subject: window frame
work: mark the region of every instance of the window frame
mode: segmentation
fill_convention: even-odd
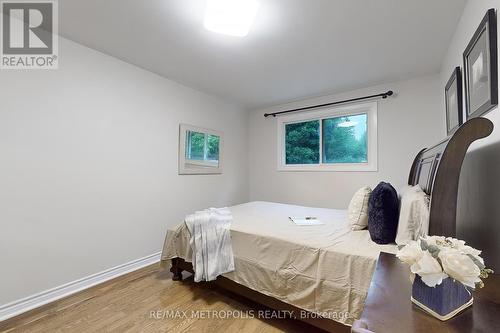
[[[224,137],[223,132],[215,130],[184,124],[180,124],[179,129],[179,156],[178,160],[179,166],[179,175],[200,174],[221,174],[223,170],[222,167],[223,153]],[[201,160],[187,159],[186,154],[187,132],[195,132],[205,134],[205,145],[207,144],[208,136],[209,135],[219,136],[219,155],[218,164],[213,162],[216,160]],[[207,147],[204,145],[204,158],[207,154]]]
[[[286,115],[277,117],[277,171],[336,171],[340,172],[359,171],[366,171],[371,172],[378,171],[378,126],[377,122],[378,106],[378,102],[371,102],[367,103],[362,103],[352,104],[301,113]],[[323,131],[322,119],[359,115],[360,114],[367,114],[367,156],[368,162],[364,163],[323,163]],[[286,132],[285,128],[286,124],[305,122],[308,121],[320,121],[319,140],[319,164],[302,164],[286,165],[286,145],[285,140]]]

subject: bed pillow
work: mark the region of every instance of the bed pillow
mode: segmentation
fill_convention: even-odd
[[[364,187],[356,191],[352,198],[348,207],[348,220],[349,226],[351,230],[361,230],[365,229],[368,225],[368,207],[369,199],[371,195],[372,191],[370,187]]]
[[[399,202],[397,193],[391,184],[381,181],[373,191],[369,201],[368,227],[371,239],[378,244],[386,244],[394,242],[396,236],[399,214]]]
[[[403,185],[398,191],[398,198],[400,202],[407,191],[411,190],[414,186],[412,185]]]
[[[419,185],[410,187],[402,196],[400,212],[396,240],[397,245],[404,245],[411,241],[428,234],[429,220],[429,196],[423,191]]]

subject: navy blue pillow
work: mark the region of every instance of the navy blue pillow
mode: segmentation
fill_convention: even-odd
[[[386,244],[394,242],[396,237],[399,215],[399,202],[397,192],[390,183],[380,182],[370,196],[368,208],[368,227],[371,238],[376,244]]]

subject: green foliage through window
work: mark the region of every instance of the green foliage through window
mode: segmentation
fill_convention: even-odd
[[[186,159],[190,160],[205,161],[219,161],[219,153],[220,137],[215,135],[191,131],[188,131],[186,137]]]
[[[287,124],[285,125],[286,139],[286,164],[319,164],[319,138],[320,140],[319,130],[320,123],[318,119],[317,121],[310,121],[298,123]]]
[[[186,158],[193,160],[204,160],[205,133],[193,132],[189,131],[187,137],[188,142],[187,146],[188,148],[186,151]]]
[[[323,128],[322,127],[323,145],[323,163],[367,163],[367,114],[361,114],[352,116],[331,118],[322,120]]]
[[[320,155],[322,155],[322,163],[328,164],[351,163],[367,163],[368,159],[367,150],[368,145],[367,138],[367,125],[368,119],[367,114],[360,114],[358,115],[337,117],[296,123],[285,124],[285,136],[286,152],[285,161],[287,165],[314,164],[320,164]],[[322,146],[322,154],[320,154],[320,141]],[[321,130],[322,138],[320,138],[320,125],[322,126]]]
[[[207,154],[208,160],[218,160],[219,158],[219,149],[220,137],[218,136],[209,134],[207,139],[208,141],[208,149]]]

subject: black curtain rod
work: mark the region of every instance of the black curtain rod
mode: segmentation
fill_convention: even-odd
[[[381,97],[381,98],[385,99],[389,96],[393,96],[393,91],[389,90],[388,92],[362,97],[356,98],[340,101],[328,103],[317,105],[282,111],[273,113],[265,113],[264,116],[265,117],[271,116],[276,117],[277,115],[294,112],[307,110],[315,108],[319,108],[329,106],[340,104],[357,101],[361,100],[370,99]]]

